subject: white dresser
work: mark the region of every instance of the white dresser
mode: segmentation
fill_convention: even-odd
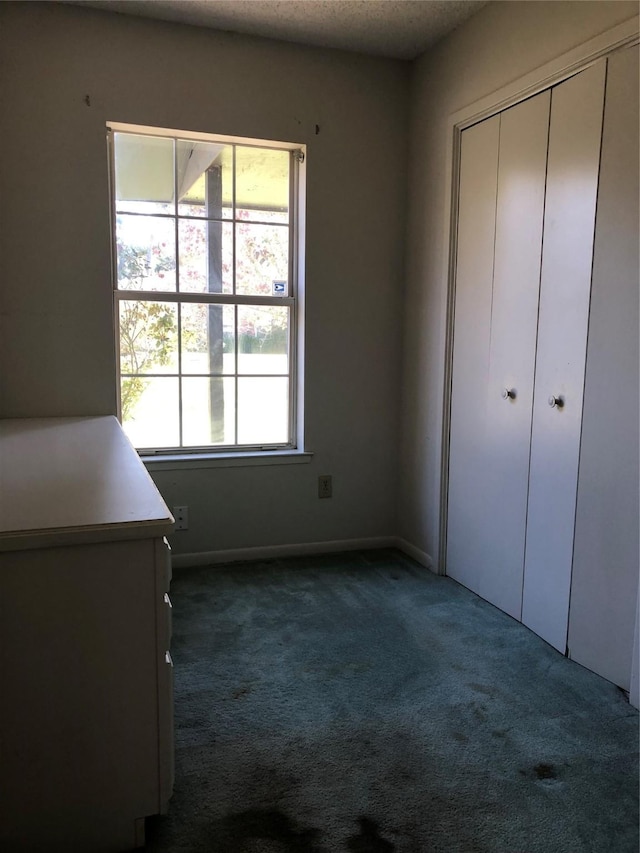
[[[140,460],[114,417],[0,420],[0,851],[114,853],[144,844],[144,817],[166,811],[173,784],[172,664],[170,655],[171,607],[168,592],[171,575],[170,552],[164,536],[173,530],[173,518]]]

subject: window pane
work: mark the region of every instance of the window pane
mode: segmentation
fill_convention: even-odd
[[[190,220],[179,220],[179,256],[180,260],[179,289],[183,292],[233,293],[233,224],[216,221],[198,221]]]
[[[243,305],[238,307],[238,372],[244,374],[288,374],[289,310],[288,306],[260,307]]]
[[[174,169],[173,156],[174,144],[172,139],[119,133],[114,133],[115,184],[116,210],[120,212],[151,213],[174,213]]]
[[[178,212],[182,216],[190,216],[229,219],[233,217],[233,146],[216,143],[182,140],[178,140],[177,147]]]
[[[132,290],[172,291],[176,289],[175,233],[174,220],[144,216],[118,215],[116,222],[116,235],[118,288]]]
[[[180,447],[227,447],[253,445],[286,445],[290,439],[291,376],[296,364],[290,346],[295,313],[290,269],[292,237],[297,238],[291,201],[292,175],[297,167],[290,151],[274,149],[265,140],[223,141],[202,134],[190,141],[188,131],[156,137],[153,129],[123,128],[113,133],[113,221],[116,256],[118,344],[123,425],[137,448],[167,450]],[[220,304],[206,304],[210,298],[219,299]]]
[[[289,171],[290,155],[288,151],[236,146],[236,218],[258,221],[269,221],[287,223],[289,219]]]
[[[183,441],[186,446],[201,446],[219,444],[226,444],[230,445],[235,443],[235,382],[233,378],[208,377],[188,378],[182,380],[183,406]]]
[[[247,295],[288,295],[288,276],[289,230],[287,226],[254,225],[243,223],[236,223],[236,293]]]
[[[179,401],[178,379],[171,377],[122,377],[121,382],[121,404],[123,428],[135,447],[142,448],[179,447]]]
[[[182,368],[183,374],[235,374],[235,339],[234,306],[210,305],[190,303],[184,303],[181,308]]]
[[[119,302],[120,369],[122,374],[178,373],[177,345],[177,305],[172,303],[131,300],[124,300]]]
[[[288,421],[289,403],[288,392],[289,382],[287,378],[259,378],[239,377],[238,382],[238,443],[243,444],[283,444],[288,442]]]

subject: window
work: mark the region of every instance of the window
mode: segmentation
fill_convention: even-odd
[[[298,322],[298,274],[299,253],[298,200],[303,152],[294,146],[112,125],[109,131],[111,154],[116,345],[119,358],[119,411],[124,430],[138,450],[161,453],[280,449],[296,447],[296,389]]]

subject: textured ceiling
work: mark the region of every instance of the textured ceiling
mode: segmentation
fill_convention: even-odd
[[[74,0],[66,0],[75,4],[121,13],[142,16],[323,47],[336,48],[392,58],[411,60],[417,57],[486,4],[486,0]]]

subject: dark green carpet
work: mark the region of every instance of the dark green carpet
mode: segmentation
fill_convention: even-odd
[[[638,716],[619,689],[558,654],[528,630],[449,579],[436,577],[399,553],[387,550],[177,571],[173,581],[176,743],[176,783],[170,813],[149,823],[148,850],[229,853],[513,853],[638,853]]]

